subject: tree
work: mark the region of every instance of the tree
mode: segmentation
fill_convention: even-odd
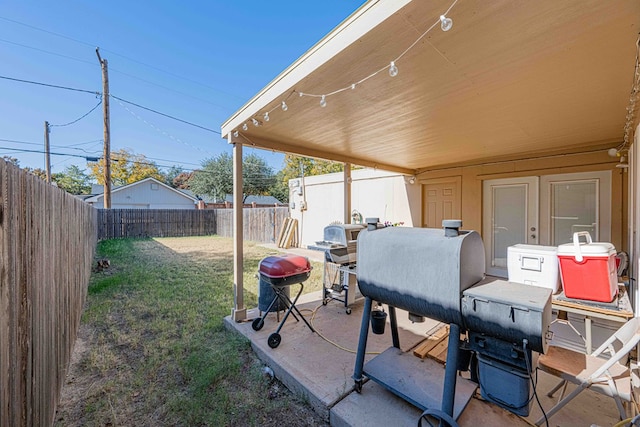
[[[35,168],[25,167],[24,170],[46,181],[47,177],[46,171],[40,168]]]
[[[173,188],[182,189],[190,189],[190,181],[193,175],[193,172],[182,172],[174,178],[172,182],[172,186]]]
[[[178,188],[175,184],[175,179],[180,175],[185,172],[183,172],[183,168],[180,166],[173,165],[165,174],[164,172],[164,177],[163,182],[166,182],[165,183],[173,188]]]
[[[136,182],[149,177],[164,181],[164,177],[155,163],[149,160],[142,154],[137,155],[126,149],[121,149],[111,154],[111,180],[114,185],[124,185]],[[96,180],[98,184],[104,184],[104,159],[101,159],[97,162],[89,162],[88,164],[92,175]]]
[[[64,172],[57,173],[53,174],[52,179],[58,186],[60,188],[71,194],[89,194],[91,190],[90,177],[76,165],[72,165],[65,168]]]
[[[337,172],[342,172],[344,169],[344,164],[342,163],[304,157],[287,154],[284,160],[284,165],[281,178],[288,187],[288,181],[302,176],[310,176],[319,175]]]
[[[275,178],[275,182],[269,190],[269,194],[271,195],[283,203],[289,203],[289,191],[288,180],[285,181],[283,177],[284,173],[281,169],[277,174]]]
[[[4,155],[3,158],[4,161],[8,163],[12,164],[15,166],[19,166],[19,161],[17,158],[6,155]]]
[[[233,193],[233,160],[231,155],[225,152],[214,158],[209,159],[204,162],[202,169],[194,172],[189,182],[190,188],[193,192],[199,195],[207,195],[215,199],[222,199],[228,194]],[[275,181],[275,176],[271,167],[269,167],[263,159],[254,154],[250,154],[243,158],[243,178],[244,200],[249,195],[261,195],[268,194],[269,190]]]

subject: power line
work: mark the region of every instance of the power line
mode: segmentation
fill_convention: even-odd
[[[145,110],[149,111],[162,116],[184,123],[216,134],[221,135],[221,132],[190,122],[150,108],[141,105],[124,99],[114,95],[110,93],[110,97]]]
[[[62,54],[35,47],[23,44],[0,38],[0,42],[2,42],[13,45],[33,50],[37,51],[51,55],[60,57],[87,64],[95,66],[95,64],[91,62],[81,59]]]
[[[235,97],[242,100],[239,96],[223,91],[211,85],[183,76],[177,74],[146,63],[119,53],[109,49],[102,49],[105,51],[124,59],[177,78],[205,87],[207,87],[218,92]],[[94,48],[96,45],[58,33],[41,28],[15,20],[0,16],[0,19],[9,22],[52,35]]]
[[[27,80],[9,77],[0,75],[0,79],[2,79],[19,82],[24,83],[37,85],[47,87],[60,89],[79,92],[92,94],[98,96],[102,96],[101,92],[75,88],[45,83]]]
[[[59,148],[66,148],[79,150],[86,151],[79,148],[73,148],[76,146],[89,144],[101,142],[102,144],[103,140],[99,139],[85,142],[70,144],[65,146],[57,145],[52,145],[52,147]],[[20,141],[22,140],[4,139],[0,138],[0,142],[6,142],[22,144],[31,145],[35,145],[42,146],[42,142]]]
[[[102,104],[102,99],[100,96],[100,100],[93,108],[83,115],[75,120],[72,121],[64,124],[51,124],[48,126],[53,127],[63,127],[71,125],[78,122],[79,121],[86,117]]]
[[[7,147],[0,147],[0,149],[4,150],[8,150],[20,153],[33,153],[42,154],[45,152],[42,150],[32,150],[15,148]],[[51,155],[67,156],[87,159],[87,157],[92,157],[90,156],[79,155],[75,154],[63,153],[50,152]]]
[[[183,123],[210,132],[221,135],[221,132],[193,123],[159,111],[133,102],[111,94],[109,94],[110,97],[134,106]],[[39,82],[9,77],[0,75],[0,79],[2,79],[24,83],[31,84],[60,89],[80,92],[93,94],[97,96],[102,96],[101,92],[87,90]]]

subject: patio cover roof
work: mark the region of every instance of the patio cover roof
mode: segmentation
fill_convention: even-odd
[[[222,135],[229,140],[236,129],[240,134],[232,140],[257,147],[413,174],[429,169],[526,157],[610,148],[622,142],[636,59],[636,42],[640,28],[640,3],[636,0],[564,0],[510,1],[460,0],[447,15],[454,20],[451,31],[442,32],[438,19],[451,5],[452,0],[370,0],[265,87],[222,125]],[[399,74],[391,78],[386,67],[406,50],[434,23],[438,24],[396,61]],[[348,89],[326,98],[327,105],[322,109],[319,98],[300,94],[326,95],[343,87]],[[352,89],[350,85],[378,71],[382,71]],[[288,106],[287,112],[279,108],[284,100]],[[260,126],[254,126],[251,119],[259,120]],[[266,122],[264,112],[271,112]]]

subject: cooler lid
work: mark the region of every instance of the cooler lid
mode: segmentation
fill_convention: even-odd
[[[577,250],[573,243],[562,244],[558,246],[558,256],[575,256],[579,252],[584,256],[609,256],[616,253],[616,250],[613,244],[605,242],[594,242],[590,243],[579,243],[579,249]]]
[[[574,256],[578,262],[582,262],[583,256],[606,256],[615,255],[616,251],[614,246],[610,243],[602,242],[593,242],[589,232],[584,231],[573,233],[573,242],[565,244],[559,245],[558,250],[558,256]],[[580,237],[584,237],[587,242],[580,242]]]
[[[468,298],[479,299],[487,301],[529,309],[535,311],[543,311],[547,304],[550,304],[551,298],[551,289],[543,287],[520,284],[498,279],[486,279],[477,285],[467,289],[463,293],[463,297]]]
[[[308,258],[307,257],[289,254],[279,256],[269,256],[260,261],[259,268],[260,274],[270,278],[284,278],[308,272],[312,269]]]

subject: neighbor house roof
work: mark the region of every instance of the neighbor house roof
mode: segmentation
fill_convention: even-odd
[[[451,31],[441,31],[438,18],[454,3],[449,0],[428,1],[418,0],[371,1],[366,3],[260,91],[221,126],[222,137],[258,147],[409,173],[449,166],[611,148],[622,142],[636,59],[636,42],[640,26],[640,2],[627,0],[550,0],[528,1],[496,0],[467,0],[457,2],[446,15],[454,21]],[[393,78],[388,72],[390,61],[395,61],[399,73]],[[326,107],[320,107],[320,95],[326,95]],[[288,111],[280,108],[284,100]],[[270,121],[263,120],[267,111]]]

